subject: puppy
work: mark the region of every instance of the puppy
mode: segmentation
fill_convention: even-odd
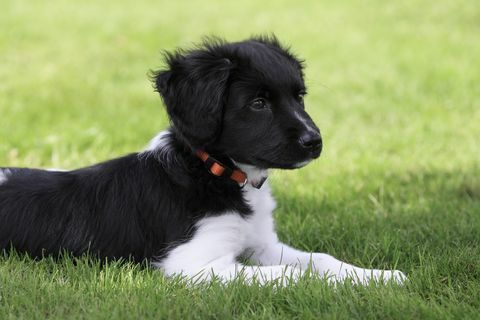
[[[303,167],[321,154],[322,142],[319,130],[305,110],[303,97],[306,93],[302,63],[273,37],[259,37],[240,42],[230,43],[218,40],[206,40],[199,48],[166,53],[166,68],[152,74],[156,89],[162,97],[171,121],[171,127],[154,138],[147,150],[81,169],[63,172],[21,168],[0,168],[0,249],[13,249],[37,257],[56,255],[65,250],[76,256],[88,253],[104,259],[126,258],[141,261],[146,259],[169,275],[182,275],[192,279],[207,280],[215,277],[228,282],[241,274],[248,283],[257,280],[264,283],[284,277],[295,280],[309,267],[317,274],[335,281],[347,279],[364,284],[374,280],[403,282],[404,276],[401,272],[364,269],[342,262],[327,254],[303,252],[280,242],[275,232],[272,214],[275,204],[267,180],[269,168],[291,169]],[[236,260],[242,256],[250,259],[256,266],[244,266]]]

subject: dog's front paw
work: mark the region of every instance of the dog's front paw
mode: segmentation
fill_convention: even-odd
[[[346,270],[340,274],[334,276],[329,278],[330,281],[338,283],[345,282],[346,280],[350,281],[355,284],[362,285],[367,285],[373,282],[377,284],[386,283],[392,282],[400,285],[404,284],[407,279],[406,275],[402,272],[398,270],[392,270],[362,269],[358,269],[350,270]]]
[[[397,270],[393,270],[392,272],[391,270],[391,281],[393,281],[398,284],[403,284],[408,280],[405,274],[401,271]]]
[[[365,271],[362,283],[367,284],[372,281],[376,283],[383,283],[392,282],[398,284],[404,284],[407,279],[406,275],[402,272],[398,270],[373,270],[369,271]]]

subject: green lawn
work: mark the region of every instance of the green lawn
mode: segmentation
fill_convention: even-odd
[[[365,318],[404,318],[409,319],[480,318],[480,4],[477,0],[371,1],[204,1],[79,1],[2,0],[0,12],[0,166],[81,167],[143,148],[152,136],[168,124],[161,102],[148,81],[148,70],[161,66],[160,50],[186,46],[206,35],[217,35],[236,41],[257,33],[274,32],[307,62],[306,76],[309,89],[306,107],[322,131],[325,147],[321,159],[298,171],[273,172],[270,181],[279,204],[276,213],[280,237],[289,244],[307,250],[327,252],[343,260],[366,267],[396,268],[406,272],[410,280],[406,286],[353,287],[349,284],[333,288],[320,281],[301,281],[298,285],[282,289],[247,287],[237,282],[227,286],[187,287],[148,267],[116,262],[103,266],[92,260],[33,261],[25,257],[0,255],[0,319],[67,318],[219,318]]]

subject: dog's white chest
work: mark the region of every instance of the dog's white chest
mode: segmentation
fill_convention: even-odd
[[[245,186],[244,193],[244,198],[248,203],[251,207],[254,212],[253,215],[270,214],[274,209],[276,205],[271,193],[270,187],[268,183],[269,182],[265,182],[261,189],[257,189],[249,185]]]
[[[218,267],[224,264],[224,260],[232,261],[236,257],[244,253],[248,254],[249,250],[261,243],[271,240],[270,237],[275,236],[272,211],[275,207],[275,203],[271,195],[269,186],[266,182],[261,189],[256,189],[249,185],[245,186],[243,193],[244,198],[252,208],[252,214],[243,218],[238,212],[227,212],[223,214],[204,218],[196,224],[196,232],[191,240],[173,249],[166,258],[159,264],[168,274],[180,269],[187,274],[193,273],[200,268],[209,267]]]
[[[274,223],[272,213],[276,206],[276,204],[271,194],[271,191],[267,181],[261,189],[256,189],[249,185],[245,187],[244,194],[244,198],[251,207],[253,211],[252,215],[246,218],[246,228],[245,232],[246,238],[245,249],[251,248],[252,246],[270,239],[265,239],[263,238],[272,236],[274,229]]]

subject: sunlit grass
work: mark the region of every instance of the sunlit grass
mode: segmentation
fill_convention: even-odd
[[[407,273],[411,281],[404,287],[393,286],[358,288],[347,285],[333,289],[320,281],[302,281],[298,286],[281,289],[247,287],[239,283],[193,288],[163,277],[161,273],[148,267],[125,263],[102,264],[86,259],[69,259],[34,261],[22,256],[0,257],[0,318],[228,318],[235,316],[242,318],[476,318],[480,311],[480,111],[480,6],[476,0],[450,1],[415,0],[406,2],[362,1],[154,1],[141,0],[127,3],[115,1],[4,1],[0,14],[0,166],[79,167],[142,149],[154,134],[169,125],[160,101],[147,77],[149,70],[161,66],[160,50],[189,45],[205,35],[218,35],[236,41],[257,33],[274,32],[307,62],[307,109],[322,130],[325,148],[321,158],[302,170],[272,173],[270,180],[279,205],[275,215],[281,239],[304,250],[328,252],[344,260],[366,267],[397,268]]]

